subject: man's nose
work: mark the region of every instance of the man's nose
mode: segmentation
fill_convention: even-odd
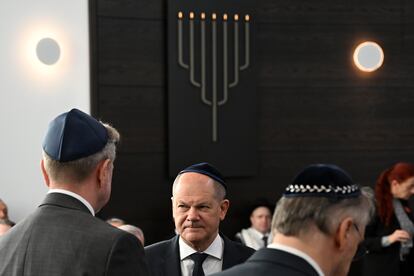
[[[193,207],[191,207],[188,212],[187,219],[188,220],[192,221],[200,219],[199,218],[199,214],[197,209]]]

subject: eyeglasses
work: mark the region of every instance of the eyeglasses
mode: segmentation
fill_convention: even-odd
[[[353,225],[359,236],[361,241],[358,245],[356,252],[353,258],[353,261],[357,261],[361,259],[367,254],[367,249],[365,245],[364,240],[358,227],[354,222]]]

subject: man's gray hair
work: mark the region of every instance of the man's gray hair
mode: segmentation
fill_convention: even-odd
[[[375,207],[373,197],[373,192],[371,188],[367,187],[362,187],[360,196],[352,198],[346,198],[339,200],[334,200],[324,197],[282,197],[278,202],[273,216],[272,225],[272,232],[279,233],[289,236],[297,236],[301,233],[306,233],[307,229],[311,229],[310,225],[314,225],[322,232],[326,234],[331,234],[345,217],[349,216],[353,218],[357,224],[366,225],[370,220],[374,212]]]
[[[130,233],[137,237],[142,243],[143,247],[145,243],[145,239],[143,231],[138,227],[133,225],[127,224],[125,224],[118,227],[118,228]]]
[[[73,182],[77,183],[82,181],[88,177],[96,167],[101,160],[111,159],[109,160],[114,161],[116,157],[116,144],[120,139],[120,135],[118,131],[114,128],[108,124],[102,123],[105,127],[108,133],[108,141],[104,148],[100,151],[92,155],[72,161],[68,162],[60,162],[53,159],[44,151],[43,152],[44,165],[47,173],[51,179],[57,182],[63,183],[68,182]]]
[[[110,218],[105,221],[110,224],[115,223],[122,225],[126,224],[125,223],[125,221],[119,218],[113,217],[114,218]]]
[[[218,182],[211,178],[210,179],[214,181],[214,186],[215,192],[214,190],[215,197],[219,202],[225,199],[226,197],[226,190],[221,183]],[[182,174],[178,174],[174,181],[172,188],[172,195],[174,196],[175,189],[178,182]]]

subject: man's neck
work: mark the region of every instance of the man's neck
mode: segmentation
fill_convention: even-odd
[[[68,196],[72,197],[78,200],[84,204],[94,217],[95,215],[95,211],[92,206],[85,198],[78,194],[68,190],[62,189],[49,189],[48,194],[53,193],[57,193],[64,194]]]
[[[95,213],[98,211],[96,206],[97,206],[95,198],[96,197],[91,195],[96,194],[96,192],[91,191],[91,190],[88,185],[84,185],[84,183],[74,184],[73,185],[52,183],[49,185],[49,189],[60,189],[75,193],[79,195],[87,201],[89,202],[89,203],[92,207]]]
[[[328,250],[331,248],[329,243],[331,242],[328,237],[319,231],[313,231],[309,233],[311,234],[303,235],[303,234],[299,237],[292,236],[288,236],[278,233],[274,236],[273,243],[288,246],[296,249],[304,253],[313,259],[319,266],[323,273],[327,276],[331,275],[332,265],[331,266],[333,256],[331,250]],[[326,256],[330,256],[330,258],[326,258]]]

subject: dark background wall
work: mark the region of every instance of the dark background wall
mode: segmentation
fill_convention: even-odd
[[[259,162],[258,173],[255,177],[228,179],[231,209],[221,230],[230,237],[247,223],[246,207],[257,198],[262,197],[274,202],[280,197],[282,190],[298,170],[310,163],[328,162],[337,164],[349,171],[357,182],[363,185],[373,185],[378,173],[397,160],[414,161],[414,2],[406,0],[367,0],[351,1],[335,0],[313,1],[293,0],[288,1],[257,0],[257,86],[258,112],[258,147]],[[101,213],[102,218],[117,216],[143,228],[149,244],[170,236],[174,229],[171,217],[171,180],[167,174],[167,126],[166,51],[166,0],[95,0],[92,12],[92,26],[94,69],[92,109],[95,116],[110,122],[120,130],[123,137],[115,167],[112,200]],[[385,62],[380,70],[371,74],[358,73],[352,62],[353,49],[363,40],[373,40],[382,45],[385,53]]]

